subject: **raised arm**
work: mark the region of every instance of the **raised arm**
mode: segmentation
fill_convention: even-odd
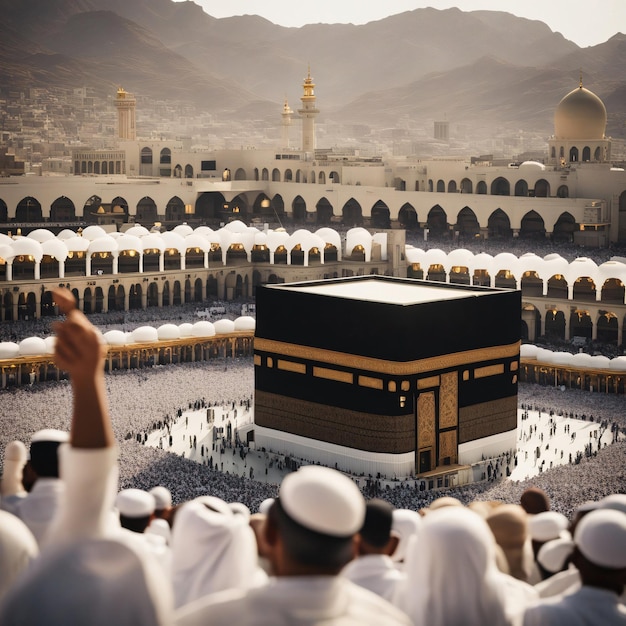
[[[55,361],[58,366],[69,373],[73,392],[73,412],[70,443],[75,448],[93,448],[112,447],[115,442],[108,411],[108,405],[104,380],[104,361],[106,350],[96,329],[77,308],[74,296],[68,289],[60,288],[53,292],[55,302],[66,317],[65,321],[56,325]]]

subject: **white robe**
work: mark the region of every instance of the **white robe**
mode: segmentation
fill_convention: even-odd
[[[618,595],[611,591],[583,585],[578,591],[560,597],[548,598],[526,610],[523,622],[524,626],[626,626],[626,607],[621,603]]]
[[[65,486],[62,480],[58,478],[38,478],[27,496],[16,505],[16,513],[31,531],[40,546],[43,544],[47,532],[58,510],[60,501],[63,496]]]
[[[389,556],[372,554],[360,556],[349,563],[343,568],[341,575],[356,584],[375,593],[388,601],[393,603],[399,588],[403,583],[406,577],[404,573],[398,570]]]
[[[326,626],[391,626],[412,624],[408,616],[375,594],[354,584],[340,576],[320,576],[316,577],[273,577],[267,585],[246,591],[234,590],[223,592],[193,603],[176,611],[176,626],[205,626],[231,624],[239,626],[312,626],[320,623]]]

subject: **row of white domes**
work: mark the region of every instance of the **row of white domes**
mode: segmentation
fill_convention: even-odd
[[[441,264],[449,274],[453,267],[467,267],[470,274],[477,270],[486,270],[492,277],[502,270],[508,270],[519,282],[526,271],[535,271],[541,280],[547,280],[556,275],[562,275],[567,282],[575,282],[578,277],[589,277],[601,286],[608,278],[616,278],[626,284],[626,259],[617,257],[598,265],[590,258],[581,257],[569,262],[558,254],[554,253],[541,257],[533,253],[526,253],[519,257],[507,252],[500,253],[494,256],[487,253],[475,254],[467,249],[457,249],[447,253],[440,249],[425,250],[406,245],[406,258],[408,263],[418,263],[425,272],[432,265]]]
[[[226,251],[232,244],[241,244],[248,253],[256,246],[266,246],[271,252],[282,246],[289,251],[298,246],[303,250],[315,248],[321,251],[328,245],[334,246],[341,254],[342,246],[341,236],[336,230],[327,227],[311,232],[301,228],[290,235],[284,230],[262,230],[247,226],[243,222],[234,221],[216,231],[206,226],[200,226],[194,229],[186,224],[182,224],[167,232],[152,232],[140,225],[133,226],[124,232],[108,232],[98,225],[87,226],[80,234],[67,228],[56,235],[47,229],[35,229],[25,236],[10,237],[0,233],[0,258],[9,260],[21,255],[29,255],[39,262],[44,254],[63,261],[67,258],[69,252],[86,252],[90,253],[107,252],[116,253],[133,250],[141,253],[145,250],[157,250],[161,252],[168,249],[175,249],[184,254],[188,249],[197,248],[207,253],[215,245]],[[364,228],[349,229],[346,238],[346,248],[351,251],[358,245],[369,251],[374,241],[386,243],[386,233],[371,234]]]
[[[179,325],[168,323],[158,327],[144,326],[139,327],[132,331],[111,330],[103,333],[103,341],[110,346],[119,346],[179,339],[187,337],[205,338],[241,331],[255,331],[255,318],[248,316],[242,316],[233,320],[223,319],[212,322],[204,320],[193,323],[184,323]],[[42,356],[54,353],[56,336],[50,336],[45,338],[31,337],[26,338],[18,343],[12,342],[0,342],[0,360],[29,356]]]
[[[522,344],[520,348],[520,355],[522,359],[525,358],[532,359],[547,365],[562,366],[588,370],[601,369],[605,370],[626,371],[626,356],[620,356],[611,359],[602,355],[597,355],[593,356],[587,353],[580,353],[572,354],[568,352],[553,351],[531,344]]]

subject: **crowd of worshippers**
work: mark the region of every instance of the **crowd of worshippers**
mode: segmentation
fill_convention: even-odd
[[[571,518],[552,510],[549,496],[539,488],[526,488],[516,504],[475,500],[466,505],[452,496],[441,496],[420,510],[399,509],[382,499],[366,500],[352,479],[334,469],[315,465],[301,467],[284,478],[275,497],[265,499],[254,513],[242,503],[205,495],[174,505],[168,488],[158,484],[149,489],[117,489],[118,450],[108,408],[100,338],[85,316],[74,308],[72,296],[61,289],[55,296],[67,319],[57,327],[55,359],[72,380],[72,414],[69,432],[49,428],[33,435],[29,447],[17,440],[6,445],[0,501],[0,622],[4,625],[74,624],[103,625],[281,624],[472,625],[598,624],[604,626],[626,623],[626,494],[617,493],[580,504]]]

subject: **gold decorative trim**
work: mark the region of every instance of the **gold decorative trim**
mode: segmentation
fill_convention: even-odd
[[[330,380],[346,383],[353,384],[353,373],[343,371],[335,370],[321,367],[313,366],[313,376]]]
[[[470,373],[469,370],[464,370],[462,375],[463,381],[469,381],[470,377]]]
[[[440,383],[440,376],[433,376],[427,378],[419,379],[417,382],[417,389],[423,389],[433,387],[439,387]]]
[[[500,375],[504,373],[504,364],[501,363],[488,366],[477,368],[474,371],[474,378],[477,379],[496,375]]]
[[[268,368],[272,368],[273,366],[273,361],[274,361],[272,357],[267,357],[267,366]]]
[[[260,355],[256,355],[255,353],[253,360],[255,366],[261,366],[262,362]]]
[[[254,341],[255,351],[260,351],[272,353],[288,357],[320,362],[336,366],[358,369],[387,375],[400,376],[407,376],[474,364],[481,361],[514,358],[519,356],[520,341],[512,344],[489,347],[403,362],[398,362],[334,351],[326,349],[300,345],[269,339],[256,337]]]
[[[396,392],[397,388],[397,386],[396,381],[389,381],[388,384],[388,391],[393,393]]]
[[[367,376],[363,376],[359,375],[358,378],[358,384],[361,386],[379,390],[383,390],[383,381],[380,379]]]
[[[288,361],[279,359],[277,361],[277,368],[281,370],[302,374],[306,374],[306,365],[302,363],[297,363],[292,361]]]
[[[441,387],[439,397],[439,428],[447,428],[457,426],[458,422],[458,379],[457,372],[449,372],[441,376]]]
[[[403,380],[401,383],[401,390],[404,391],[410,391],[411,384],[410,381],[406,380]]]
[[[510,371],[518,371],[519,367],[519,362],[517,361],[513,361],[510,365]]]

